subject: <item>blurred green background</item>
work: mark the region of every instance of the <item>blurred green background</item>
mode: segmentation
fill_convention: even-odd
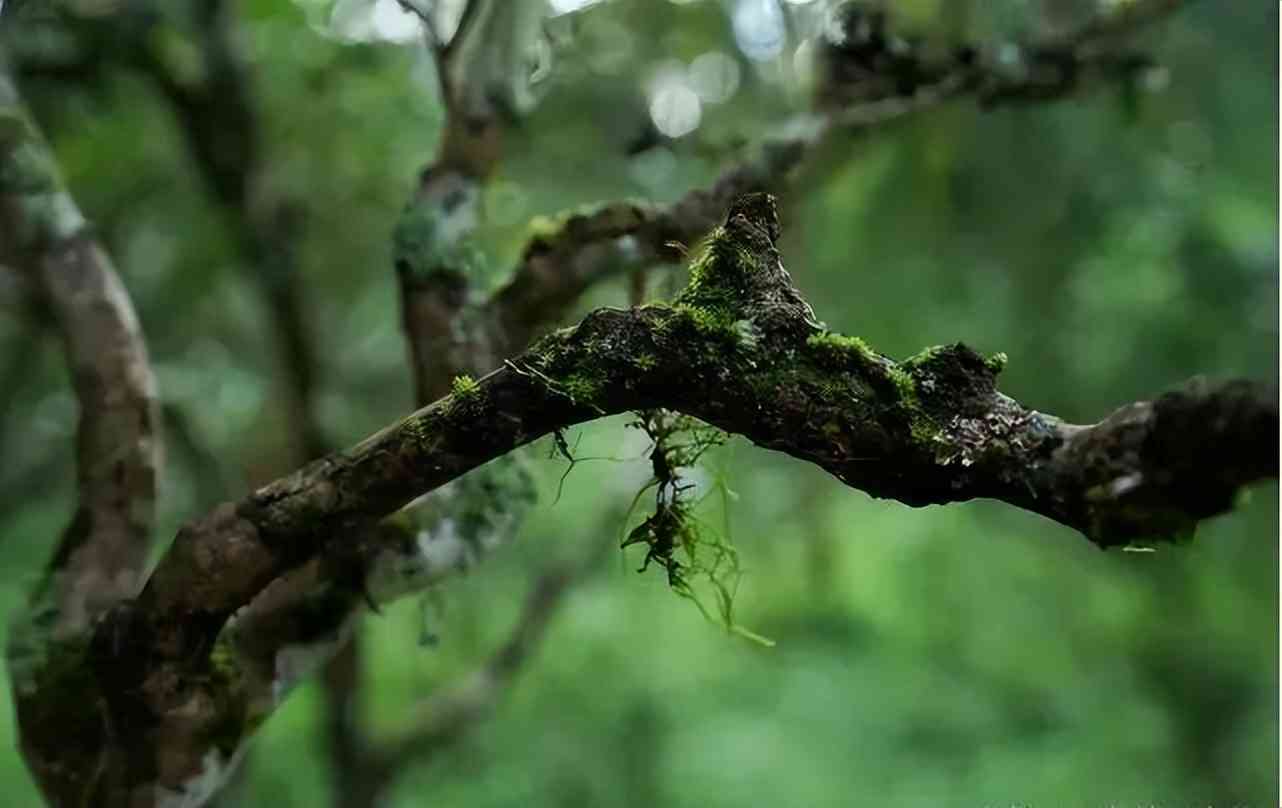
[[[734,439],[695,476],[723,479],[738,495],[725,514],[745,568],[737,619],[778,643],[768,650],[728,636],[667,590],[659,570],[636,576],[640,550],[606,561],[568,596],[545,643],[493,718],[461,744],[403,773],[387,804],[673,806],[812,805],[1278,805],[1278,487],[1259,485],[1233,513],[1201,525],[1195,543],[1152,553],[1100,552],[1064,527],[992,502],[915,510],[849,490],[816,469]],[[896,357],[948,340],[1010,355],[1002,389],[1033,407],[1083,423],[1198,374],[1276,379],[1278,363],[1276,4],[1196,2],[1138,40],[1167,70],[1141,88],[1104,87],[1057,104],[982,111],[963,101],[830,150],[784,197],[784,263],[825,322]],[[412,396],[390,255],[393,222],[434,149],[442,116],[427,55],[393,2],[246,0],[239,7],[265,114],[273,184],[309,205],[300,251],[311,331],[325,363],[317,405],[330,440],[349,444],[409,410]],[[119,69],[81,87],[34,81],[24,88],[80,202],[114,255],[141,315],[170,420],[157,541],[161,547],[181,520],[285,471],[279,361],[262,299],[241,269],[224,213],[208,200],[168,108],[148,84]],[[495,284],[525,241],[531,216],[629,195],[669,201],[716,175],[737,146],[808,106],[807,50],[826,3],[612,0],[550,19],[544,100],[511,136],[485,205]],[[589,545],[617,541],[625,509],[649,471],[643,438],[615,418],[571,431],[579,455],[617,458],[579,464],[552,505],[564,463],[536,444],[542,501],[517,541],[438,593],[428,615],[439,644],[419,645],[425,603],[412,598],[366,623],[368,686],[362,698],[374,726],[390,726],[413,701],[466,672],[506,635],[532,578],[548,558],[584,556]],[[9,304],[0,309],[3,462],[0,473],[0,613],[16,610],[72,510],[75,407],[57,338]],[[318,686],[305,684],[259,734],[238,805],[322,806],[328,793]],[[1064,27],[1092,12],[1090,1],[893,2],[905,25],[935,36],[989,40]],[[0,711],[0,792],[8,805],[36,805],[36,793],[16,751],[8,700]],[[625,278],[594,287],[579,308],[627,302]],[[655,294],[669,285],[670,268],[651,273]]]

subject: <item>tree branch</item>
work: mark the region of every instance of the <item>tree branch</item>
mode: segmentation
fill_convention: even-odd
[[[932,348],[897,364],[857,340],[824,331],[783,270],[775,245],[778,229],[769,198],[757,195],[739,200],[692,271],[693,281],[672,305],[596,310],[575,327],[555,332],[490,375],[338,454],[329,456],[183,528],[138,598],[116,610],[100,625],[93,653],[109,694],[117,727],[161,726],[181,720],[186,744],[194,743],[219,724],[200,730],[196,707],[218,705],[208,665],[215,638],[228,617],[284,572],[317,556],[351,557],[349,543],[406,502],[551,431],[612,413],[659,407],[676,410],[824,468],[851,487],[916,506],[993,497],[1080,530],[1102,548],[1138,539],[1159,541],[1229,507],[1238,487],[1277,473],[1278,404],[1274,387],[1246,382],[1193,386],[1121,410],[1093,426],[1073,426],[1025,407],[995,389],[1002,358],[983,358],[961,344]]]
[[[151,537],[159,450],[155,385],[138,321],[122,283],[60,178],[49,149],[24,107],[6,70],[0,70],[0,259],[27,272],[61,332],[80,408],[77,441],[78,506],[26,611],[13,625],[7,651],[23,752],[32,771],[49,794],[87,794],[108,758],[105,710],[84,653],[91,624],[102,612],[136,593]]]
[[[962,48],[944,61],[926,62],[912,50],[897,54],[884,14],[874,14],[871,23],[855,3],[842,23],[840,42],[827,41],[824,56],[828,75],[819,94],[820,116],[796,119],[765,137],[747,158],[724,171],[709,187],[694,189],[669,206],[621,201],[567,214],[530,240],[507,285],[495,293],[486,306],[493,332],[507,337],[508,353],[519,350],[542,322],[554,321],[586,288],[608,274],[673,257],[669,242],[692,244],[712,229],[735,196],[752,191],[783,191],[789,174],[815,152],[836,139],[863,135],[953,100],[970,97],[986,109],[1007,104],[1061,99],[1093,78],[1126,80],[1150,61],[1117,50],[1116,41],[1178,10],[1188,0],[1137,0],[1097,16],[1069,34],[1022,44]],[[628,236],[627,251],[617,250],[615,241]],[[1002,61],[1013,52],[1014,62]]]
[[[678,257],[671,244],[693,244],[713,227],[736,194],[781,186],[791,171],[828,141],[867,132],[968,94],[985,105],[1060,97],[1079,84],[1092,64],[1109,62],[1115,52],[1104,43],[1129,31],[1138,19],[1132,11],[1103,15],[1070,35],[1014,49],[1025,54],[1018,70],[995,57],[999,48],[965,49],[939,63],[924,63],[914,53],[903,57],[891,44],[883,16],[862,35],[855,19],[845,20],[846,35],[828,46],[827,59],[834,65],[828,89],[840,89],[852,80],[837,68],[853,59],[863,61],[855,78],[889,78],[891,91],[829,106],[826,115],[793,122],[762,141],[748,158],[724,172],[710,187],[695,189],[670,206],[628,201],[577,211],[540,224],[505,286],[481,300],[471,280],[479,251],[470,241],[479,220],[480,185],[498,155],[485,128],[465,130],[445,144],[472,143],[463,153],[486,156],[482,162],[451,158],[458,149],[443,148],[441,159],[424,174],[419,194],[398,225],[397,249],[405,329],[411,346],[420,405],[448,393],[451,378],[462,375],[479,376],[496,366],[500,358],[520,352],[550,324],[561,320],[585,289],[607,276]],[[1174,9],[1178,4],[1164,1],[1142,19],[1148,20]],[[1071,67],[1061,75],[1041,63]],[[907,73],[912,82],[893,81]]]
[[[80,406],[77,446],[79,508],[54,557],[46,586],[57,603],[61,631],[72,633],[83,628],[103,609],[134,593],[149,544],[153,516],[159,445],[155,388],[140,327],[127,294],[106,253],[101,249],[58,175],[49,150],[20,101],[12,81],[0,75],[0,164],[9,167],[0,183],[0,253],[29,274],[62,334]]]

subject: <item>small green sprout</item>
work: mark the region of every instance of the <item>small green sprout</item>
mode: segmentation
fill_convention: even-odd
[[[462,398],[466,398],[474,396],[479,392],[479,386],[474,378],[467,374],[463,374],[454,377],[451,384],[451,391],[453,395]]]

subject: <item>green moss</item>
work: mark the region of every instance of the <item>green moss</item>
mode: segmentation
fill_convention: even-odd
[[[944,345],[935,345],[924,349],[902,361],[900,365],[906,369],[911,370],[928,364],[940,356],[949,347]]]
[[[530,219],[527,228],[527,235],[529,240],[549,240],[561,232],[568,217],[567,215],[548,216],[544,215],[536,215]]]
[[[465,374],[454,377],[451,383],[451,391],[454,396],[461,398],[468,398],[477,396],[479,393],[479,385],[470,375]]]
[[[231,682],[238,680],[242,673],[240,666],[237,662],[234,650],[229,642],[220,642],[215,644],[209,655],[209,661],[212,675],[222,681]]]
[[[897,389],[902,404],[907,407],[915,408],[918,403],[916,383],[912,375],[899,366],[891,366],[886,369],[887,375]]]
[[[704,308],[723,310],[729,315],[740,309],[758,269],[758,257],[728,236],[723,228],[717,228],[708,238],[690,265],[689,281],[676,302]]]
[[[695,329],[700,333],[706,336],[722,336],[737,341],[736,324],[738,319],[732,311],[727,308],[711,306],[701,306],[684,303],[678,303],[673,307],[675,312],[688,319]]]
[[[708,291],[716,286],[714,270],[715,256],[710,244],[716,239],[721,231],[719,227],[698,250],[697,257],[690,263],[688,283],[684,294],[695,295]]]
[[[918,393],[916,377],[906,369],[925,361],[937,354],[940,348],[931,348],[900,364],[888,366],[885,371],[888,378],[893,384],[899,396],[899,406],[907,418],[911,437],[916,444],[925,447],[932,447],[940,431],[935,421],[923,410]]]
[[[879,357],[861,338],[830,332],[824,332],[810,335],[806,343],[816,358],[826,365],[845,368],[854,365],[862,366],[879,361]]]
[[[732,325],[732,329],[737,343],[747,349],[754,349],[759,345],[761,338],[761,332],[754,321],[750,318],[736,320]]]
[[[233,641],[221,638],[210,651],[208,676],[212,694],[216,695],[223,701],[217,712],[218,719],[208,729],[208,741],[224,755],[230,757],[253,733],[267,716],[261,710],[256,714],[250,710],[245,700],[245,672],[235,650]]]
[[[535,216],[529,222],[527,229],[528,240],[536,242],[548,242],[558,238],[568,231],[572,231],[576,223],[591,219],[598,220],[604,228],[609,229],[613,219],[637,220],[652,204],[642,199],[630,198],[604,205],[594,203],[584,204],[550,216],[546,215]],[[574,232],[568,233],[573,238]],[[603,214],[609,214],[607,219]]]
[[[994,374],[999,374],[1003,371],[1007,364],[1008,358],[1006,352],[998,352],[991,355],[985,359],[985,364],[991,369]]]
[[[574,372],[561,381],[561,391],[568,396],[577,404],[592,404],[600,393],[602,386],[600,380],[584,372]]]
[[[910,433],[915,443],[920,446],[933,448],[940,431],[932,420],[920,412],[914,412],[910,417]]]
[[[412,415],[403,421],[401,427],[408,439],[413,445],[429,451],[431,446],[440,438],[441,425],[453,415],[447,403],[422,412]]]

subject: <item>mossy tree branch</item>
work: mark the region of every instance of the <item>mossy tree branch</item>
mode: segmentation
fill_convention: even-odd
[[[660,406],[687,413],[761,445],[819,465],[852,487],[919,507],[987,496],[1072,526],[1100,546],[1173,537],[1191,524],[1228,508],[1239,486],[1276,474],[1278,425],[1276,389],[1248,382],[1196,385],[1124,409],[1092,426],[1073,426],[1021,405],[995,389],[1002,357],[984,358],[960,344],[931,349],[896,363],[856,339],[825,331],[790,281],[775,246],[778,230],[769,198],[759,195],[739,199],[692,272],[692,283],[672,304],[595,311],[576,326],[556,332],[465,390],[438,401],[344,452],[323,459],[185,527],[137,599],[118,608],[99,627],[91,662],[112,694],[113,726],[126,728],[117,741],[140,756],[131,763],[155,767],[155,733],[207,750],[227,731],[226,687],[209,652],[227,619],[284,572],[316,556],[351,557],[345,544],[367,534],[368,526],[423,493],[556,429],[614,413]],[[190,770],[156,772],[160,782],[193,776]],[[128,728],[152,728],[135,736]]]
[[[1168,521],[1138,510],[1121,519],[1121,499],[1102,497],[1096,486],[1136,472],[1157,485],[1158,464],[1187,473],[1197,465],[1176,461],[1181,448],[1204,460],[1212,442],[1238,460],[1221,468],[1214,489],[1233,488],[1272,473],[1272,447],[1259,448],[1276,426],[1276,403],[1256,385],[1242,383],[1194,388],[1125,410],[1093,427],[1073,426],[1023,407],[994,388],[1002,357],[983,358],[961,345],[936,347],[896,364],[859,341],[824,331],[783,270],[772,238],[777,231],[744,212],[763,197],[750,195],[737,204],[695,270],[691,284],[673,304],[594,311],[575,327],[556,332],[460,393],[439,400],[344,452],[327,457],[186,528],[131,611],[143,614],[192,613],[223,619],[263,585],[264,577],[323,551],[327,533],[342,536],[465,472],[559,428],[618,412],[661,406],[685,412],[765,446],[814,462],[854,487],[913,505],[940,504],[980,497],[1001,499],[1081,530],[1100,545],[1114,544],[1126,534],[1162,533]],[[1172,422],[1184,430],[1188,414],[1216,412],[1214,441],[1171,440]],[[1188,522],[1216,512],[1183,498],[1162,510],[1188,508]],[[701,372],[717,386],[681,384]],[[217,546],[227,565],[204,557]],[[1194,482],[1213,482],[1203,473]]]

